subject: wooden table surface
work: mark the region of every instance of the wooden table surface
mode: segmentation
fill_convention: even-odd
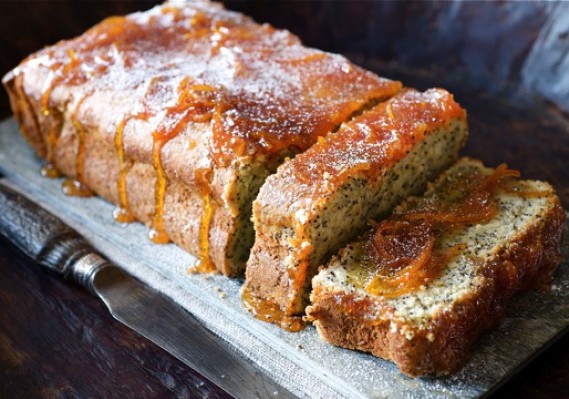
[[[221,398],[229,396],[205,378],[148,341],[114,320],[100,302],[75,286],[71,286],[44,272],[4,240],[0,239],[0,398],[161,398],[165,397],[188,398]],[[450,84],[449,88],[457,93],[457,98],[469,111],[471,134],[465,153],[482,159],[493,166],[504,161],[521,170],[524,176],[548,180],[557,188],[565,208],[569,208],[569,118],[555,108],[544,105],[530,112],[499,98],[488,97],[483,93],[461,92],[461,87]],[[569,334],[566,334],[494,393],[493,397],[552,398],[569,398]],[[0,39],[4,40],[19,28],[16,17],[24,13],[32,13],[37,23],[21,29],[40,29],[44,11],[51,6],[38,2],[35,8],[24,9],[15,2],[8,7],[4,2],[1,7]],[[3,57],[0,62],[7,62],[33,50],[37,44],[14,40],[1,49]],[[394,72],[394,77],[404,78],[408,85],[423,86],[425,81]],[[9,116],[6,98],[3,92],[0,96],[0,117]],[[138,4],[120,3],[115,13],[129,12],[131,8],[143,8]],[[46,30],[46,43],[71,35],[57,32],[51,38]],[[108,10],[93,14],[85,19],[100,20]],[[58,2],[62,10],[73,9],[72,2]],[[91,22],[71,26],[78,33]],[[6,65],[2,63],[0,73],[6,72]]]

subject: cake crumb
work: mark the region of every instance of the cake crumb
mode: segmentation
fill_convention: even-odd
[[[224,298],[227,296],[226,292],[222,290],[220,286],[215,286],[214,289],[218,294],[219,297],[223,299]]]

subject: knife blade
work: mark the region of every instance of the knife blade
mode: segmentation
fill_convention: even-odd
[[[139,281],[101,256],[81,235],[52,214],[5,184],[0,182],[0,233],[41,266],[81,285],[103,301],[114,318],[153,342],[237,398],[266,398],[270,397],[287,398],[295,397],[292,393],[264,374],[259,367],[238,354],[233,347],[209,330],[194,316],[163,294]]]

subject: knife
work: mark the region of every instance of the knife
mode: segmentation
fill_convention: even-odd
[[[45,268],[79,284],[102,299],[114,318],[153,342],[216,384],[231,395],[240,398],[291,398],[296,397],[267,376],[253,363],[238,355],[232,347],[208,329],[195,317],[166,296],[141,282],[103,258],[81,235],[58,218],[24,196],[0,182],[0,233],[32,259]]]

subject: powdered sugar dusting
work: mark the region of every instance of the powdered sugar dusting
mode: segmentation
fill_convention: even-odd
[[[212,130],[212,148],[218,158],[244,147],[230,143],[246,143],[248,152],[270,154],[277,152],[291,144],[303,149],[311,145],[319,135],[326,134],[369,100],[391,96],[400,88],[399,83],[383,79],[352,64],[344,57],[305,47],[296,36],[285,30],[278,30],[267,24],[258,24],[244,15],[226,10],[218,4],[206,2],[175,2],[162,5],[145,12],[107,19],[77,38],[47,48],[33,55],[18,68],[18,73],[26,73],[38,68],[47,68],[46,76],[54,74],[64,79],[55,87],[51,103],[57,106],[66,103],[70,97],[93,92],[112,92],[115,104],[113,115],[117,124],[134,108],[143,104],[150,110],[163,109],[180,97],[180,82],[189,78],[195,84],[184,90],[207,90],[213,92],[216,126]],[[163,93],[150,97],[141,89],[149,80],[161,81]],[[66,88],[58,97],[55,92],[58,85]]]

